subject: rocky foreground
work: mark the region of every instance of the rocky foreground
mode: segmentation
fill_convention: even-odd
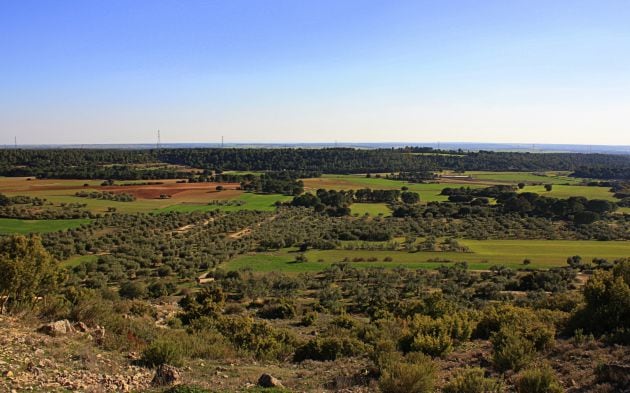
[[[93,343],[95,339],[93,332],[76,330],[70,332],[36,331],[12,318],[0,317],[0,371],[3,375],[0,379],[0,392],[15,392],[30,391],[43,392],[70,391],[93,392],[122,392],[143,390],[149,386],[153,376],[153,371],[132,364],[114,353],[100,351]]]

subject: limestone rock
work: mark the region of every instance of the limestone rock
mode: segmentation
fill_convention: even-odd
[[[45,324],[38,329],[39,332],[47,334],[51,336],[56,336],[68,334],[73,333],[76,331],[70,322],[66,319]]]
[[[175,367],[163,364],[165,365],[159,365],[156,371],[155,375],[151,383],[154,386],[167,386],[177,384],[181,379],[179,371]]]

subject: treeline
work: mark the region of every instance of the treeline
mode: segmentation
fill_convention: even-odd
[[[322,212],[328,215],[338,217],[348,215],[352,212],[349,206],[353,203],[386,203],[391,204],[401,202],[407,204],[414,204],[420,201],[420,197],[417,193],[413,192],[394,190],[377,190],[365,189],[341,191],[320,189],[315,194],[307,193],[296,196],[290,203],[291,206],[313,208],[317,212]]]
[[[433,172],[429,171],[418,171],[414,172],[404,171],[400,171],[402,172],[387,174],[385,177],[388,179],[394,180],[405,181],[411,183],[423,183],[427,181],[436,180],[439,176]]]
[[[625,166],[621,167],[594,166],[586,167],[585,166],[577,168],[571,176],[584,178],[607,179],[626,180],[630,180],[630,164]]]
[[[247,191],[262,193],[275,193],[287,195],[298,195],[304,193],[304,185],[302,181],[297,178],[302,177],[319,176],[318,172],[304,176],[304,173],[292,171],[282,171],[280,172],[269,172],[258,175],[244,175],[241,179],[241,188]]]
[[[24,196],[12,196],[10,197],[0,193],[0,206],[22,205],[27,204],[31,204],[35,206],[41,206],[47,201],[44,199],[36,197]]]
[[[160,150],[159,159],[165,162],[201,168],[216,168],[236,170],[312,170],[326,173],[409,172],[428,172],[444,169],[464,171],[469,170],[536,171],[549,170],[574,170],[581,167],[595,167],[626,168],[630,167],[630,157],[621,155],[563,153],[544,153],[546,154],[483,151],[468,153],[422,149],[424,153],[432,152],[436,154],[424,154],[410,153],[412,148],[362,150],[347,148],[333,149],[176,149]]]
[[[131,202],[136,200],[136,197],[134,195],[127,193],[115,193],[106,191],[102,192],[96,191],[80,191],[75,193],[75,196],[84,198],[106,200],[122,202]]]
[[[310,149],[269,149],[257,148],[249,149],[227,148],[177,148],[179,149],[140,150],[104,149],[0,150],[0,176],[27,176],[67,178],[106,178],[132,180],[141,179],[188,178],[192,174],[167,168],[139,168],[133,165],[159,163],[183,165],[204,170],[277,171],[289,170],[328,173],[382,173],[401,172],[421,174],[445,169],[459,171],[473,170],[530,171],[558,170],[577,171],[576,176],[607,178],[627,178],[630,166],[630,156],[623,155],[560,153],[526,153],[482,151],[469,153],[437,150],[424,148],[378,149],[367,150],[344,148]]]
[[[571,197],[564,199],[548,197],[529,192],[517,193],[510,190],[511,186],[494,186],[482,189],[456,188],[445,188],[441,194],[449,195],[449,202],[445,203],[432,202],[425,206],[407,205],[396,206],[393,213],[393,217],[434,217],[437,209],[440,215],[446,215],[455,218],[459,218],[472,215],[483,216],[496,216],[517,214],[523,217],[538,217],[553,220],[561,220],[580,225],[592,224],[617,209],[617,204],[606,200],[596,199],[588,199],[584,197]],[[496,205],[489,204],[489,198],[496,198]]]

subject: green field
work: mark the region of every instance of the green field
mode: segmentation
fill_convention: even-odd
[[[580,255],[587,263],[596,257],[611,260],[630,256],[630,242],[624,241],[601,242],[597,241],[515,240],[460,240],[459,244],[467,246],[471,249],[472,253],[440,252],[420,252],[412,253],[401,251],[343,250],[312,250],[306,252],[308,262],[295,263],[296,253],[286,249],[271,253],[243,255],[226,263],[223,267],[229,270],[236,270],[248,267],[256,271],[282,271],[289,272],[320,271],[334,263],[341,262],[347,258],[352,265],[358,267],[399,267],[431,269],[444,265],[450,265],[456,262],[468,262],[469,268],[476,270],[486,270],[495,264],[515,268],[548,268],[566,265],[567,256]],[[353,262],[355,258],[365,258],[378,258],[376,262]],[[521,263],[525,259],[531,259],[531,264],[526,266]],[[392,258],[392,262],[383,262],[386,257]],[[431,262],[437,259],[450,262]]]
[[[386,203],[355,203],[350,206],[351,210],[351,214],[355,215],[356,213],[360,216],[368,215],[373,217],[378,215],[387,216],[391,216],[391,210]]]
[[[219,210],[224,211],[256,210],[263,211],[275,211],[275,202],[285,202],[291,200],[292,197],[279,194],[263,194],[245,193],[231,200],[242,201],[245,203],[239,206],[227,206],[203,204],[184,203],[170,206],[160,210],[163,212],[172,211],[183,212]]]
[[[462,174],[472,176],[473,179],[511,183],[516,184],[520,182],[529,183],[562,184],[577,184],[581,183],[583,179],[571,177],[567,175],[571,172],[546,172],[542,173],[526,172],[500,172],[478,171],[469,171]]]
[[[363,175],[323,175],[319,178],[305,179],[305,187],[312,190],[320,188],[342,190],[365,188],[378,189],[396,189],[400,190],[403,186],[408,187],[409,191],[417,192],[420,196],[422,202],[439,201],[446,201],[449,196],[440,195],[441,191],[447,187],[464,187],[477,188],[484,187],[484,185],[465,183],[431,183],[425,184],[411,183],[395,180],[374,177],[368,178]]]
[[[542,184],[539,186],[527,186],[519,192],[533,192],[545,196],[560,198],[566,198],[576,196],[581,196],[590,199],[603,199],[613,201],[619,201],[613,195],[609,187],[596,187],[572,185],[553,185],[552,190],[547,192]]]
[[[54,232],[56,231],[76,228],[84,224],[88,224],[91,219],[70,219],[48,220],[24,220],[18,219],[0,218],[0,233],[17,233],[21,234]]]

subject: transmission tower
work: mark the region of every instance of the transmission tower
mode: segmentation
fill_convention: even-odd
[[[157,133],[157,141],[156,148],[158,151],[161,147],[161,138],[160,131],[158,128]]]

